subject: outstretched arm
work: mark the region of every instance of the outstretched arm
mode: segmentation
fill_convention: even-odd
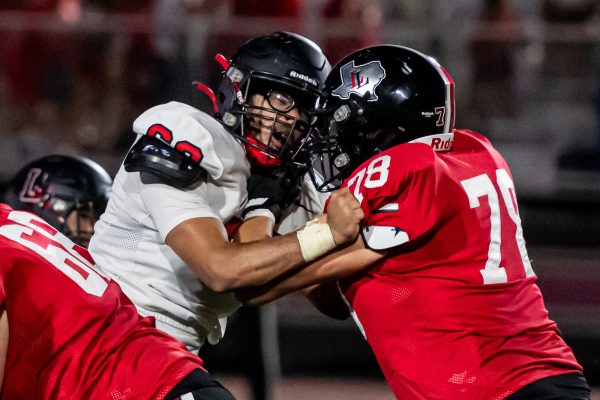
[[[288,293],[314,285],[333,281],[360,272],[385,257],[386,252],[379,252],[367,248],[361,236],[358,236],[351,244],[341,247],[300,270],[287,272],[260,287],[237,291],[236,295],[239,300],[249,305],[260,305],[274,300]]]
[[[291,272],[306,263],[307,248],[306,243],[299,240],[296,232],[282,236],[246,243],[229,242],[224,228],[219,220],[212,218],[195,218],[180,223],[166,236],[166,242],[175,252],[196,274],[201,281],[213,290],[218,292],[262,285],[282,274]],[[335,244],[340,245],[352,240],[357,236],[363,213],[359,204],[346,188],[333,194],[330,204],[328,224]]]

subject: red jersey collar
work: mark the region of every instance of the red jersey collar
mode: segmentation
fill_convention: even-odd
[[[454,135],[452,131],[448,133],[443,133],[426,136],[415,139],[407,143],[422,143],[430,145],[434,151],[439,152],[444,152],[453,150]]]

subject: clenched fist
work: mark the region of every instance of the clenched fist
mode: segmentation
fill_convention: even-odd
[[[360,223],[364,217],[364,214],[360,204],[347,188],[342,189],[332,192],[327,210],[327,222],[331,230],[335,243],[338,245],[348,242],[356,238],[359,231]]]

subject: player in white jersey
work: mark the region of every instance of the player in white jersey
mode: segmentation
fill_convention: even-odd
[[[249,41],[238,50],[229,64],[224,57],[219,59],[226,69],[215,100],[215,117],[187,105],[173,102],[151,108],[135,120],[132,128],[138,137],[115,178],[107,210],[96,224],[90,250],[100,268],[117,281],[142,314],[156,317],[157,326],[179,339],[192,350],[197,350],[205,340],[214,345],[224,334],[227,317],[241,305],[233,296],[236,289],[261,285],[274,277],[300,267],[308,260],[356,237],[362,212],[349,192],[344,191],[331,195],[328,223],[308,226],[302,230],[270,239],[241,244],[229,241],[226,226],[239,217],[269,216],[271,223],[279,222],[280,213],[293,199],[285,198],[297,184],[283,168],[298,151],[308,130],[310,115],[317,105],[321,88],[330,67],[322,52],[314,43],[299,35],[278,32]],[[247,203],[247,182],[252,165],[279,171],[254,185]],[[298,227],[298,214],[285,212],[288,220],[280,223],[282,229],[293,230]],[[317,204],[322,201],[314,192],[303,201]],[[279,185],[262,185],[270,180],[279,179]],[[310,214],[301,206],[296,206],[300,214]],[[264,222],[267,218],[251,218]]]

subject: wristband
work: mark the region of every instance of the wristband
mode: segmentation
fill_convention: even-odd
[[[309,262],[323,255],[332,249],[336,247],[336,245],[329,225],[325,223],[319,223],[317,219],[313,219],[307,223],[305,227],[297,232],[297,236],[303,257],[306,262]]]

